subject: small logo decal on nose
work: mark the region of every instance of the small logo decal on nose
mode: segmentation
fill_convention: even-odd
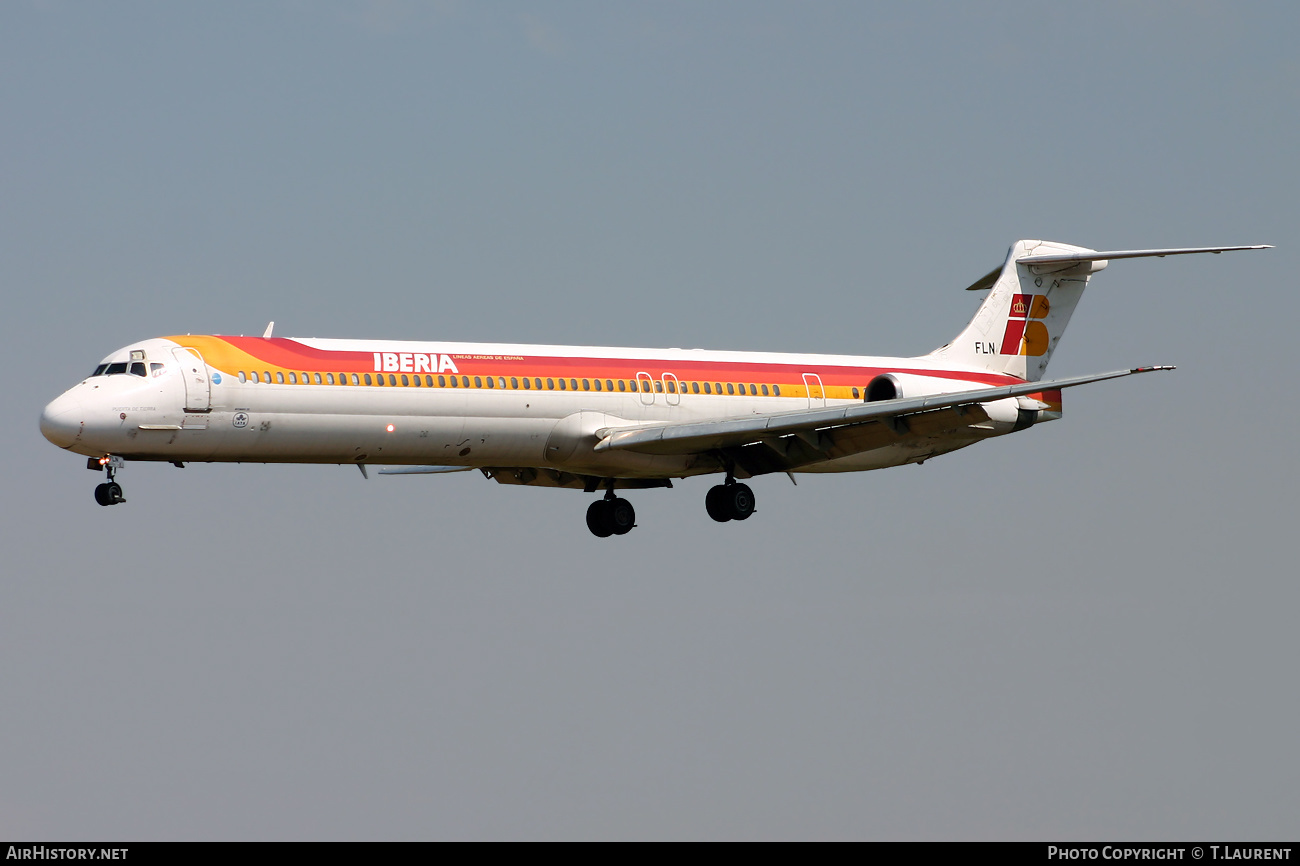
[[[221,376],[218,372],[214,371],[211,376],[211,380],[213,384],[220,384],[222,380]]]
[[[249,415],[244,412],[236,412],[232,419],[232,423],[235,428],[242,428],[246,427],[249,421]]]

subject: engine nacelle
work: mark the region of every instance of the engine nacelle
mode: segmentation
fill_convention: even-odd
[[[981,389],[989,386],[964,380],[950,379],[899,372],[880,374],[872,379],[865,389],[865,402],[874,402],[882,400],[919,397]]]
[[[949,394],[982,389],[988,386],[967,381],[896,372],[878,375],[866,387],[864,397],[866,402]],[[999,435],[1025,429],[1039,420],[1041,402],[1031,398],[1019,397],[986,402],[979,405],[988,419],[971,424],[972,429],[983,431],[985,435]]]

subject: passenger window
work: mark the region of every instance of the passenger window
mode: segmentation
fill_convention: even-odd
[[[727,383],[727,395],[734,395],[734,390],[733,383]]]
[[[432,388],[433,386],[433,375],[425,375],[425,382],[426,386]]]
[[[397,383],[395,375],[388,375],[388,384],[391,386],[396,386]],[[382,379],[382,376],[378,377],[378,378]]]
[[[779,385],[773,385],[773,390],[774,396],[780,396],[780,392]]]
[[[855,400],[859,398],[859,390],[856,386],[851,389],[852,396]]]
[[[438,375],[438,387],[446,387],[447,385],[446,377],[442,375]]]
[[[722,395],[723,393],[722,384],[714,382],[714,393],[718,395]]]
[[[613,380],[605,380],[606,390],[613,391]]]
[[[590,384],[590,380],[586,379],[582,379],[582,391],[591,391]]]
[[[352,372],[351,377],[351,384],[355,386],[360,384],[358,374]],[[367,375],[367,380],[369,378]]]
[[[239,371],[237,375],[238,379],[240,383],[244,383],[248,380],[244,371]]]
[[[409,380],[407,374],[401,374],[401,382],[402,386],[407,387],[409,386]]]
[[[497,381],[498,387],[502,389],[506,388],[506,381],[504,377],[497,377]]]
[[[565,380],[561,378],[559,381],[560,390],[566,390],[566,384]]]
[[[641,380],[641,390],[648,393],[651,389],[650,382],[649,380]]]
[[[534,379],[534,387],[537,391],[542,389],[542,381],[540,377]]]
[[[421,387],[423,384],[419,375],[413,375],[412,378],[412,382],[415,387]]]
[[[618,380],[618,390],[621,392],[625,392],[626,388],[624,380]]]
[[[752,382],[749,386],[749,392],[751,396],[757,396],[758,393],[757,388]]]
[[[474,388],[481,388],[482,384],[481,377],[476,376],[474,379]]]
[[[531,383],[529,377],[523,377],[522,381],[522,385],[525,390],[531,389],[530,388]]]
[[[326,380],[329,385],[334,385],[335,383],[334,375],[331,371],[326,374]]]
[[[372,385],[372,379],[370,374],[366,373],[364,376],[364,381],[366,385]],[[382,376],[377,377],[379,385],[382,385]]]
[[[517,377],[511,377],[510,381],[510,385],[511,389],[515,390],[519,389],[519,383]],[[525,378],[525,382],[527,381]]]
[[[489,388],[494,388],[494,378],[489,375],[486,379],[486,386]]]
[[[662,380],[655,380],[654,384],[654,388],[655,392],[659,393],[663,393],[664,387]]]
[[[546,379],[547,390],[554,390],[554,380],[550,378]]]
[[[576,379],[569,379],[571,390],[577,391],[578,387],[578,384]]]
[[[285,384],[285,379],[283,371],[277,371],[276,376],[276,380],[278,384]]]
[[[705,394],[711,394],[712,392],[711,384],[706,381],[703,385],[703,390]]]
[[[318,372],[314,374],[314,382],[318,385],[322,384],[322,379],[321,374]],[[331,383],[332,385],[332,380]]]
[[[297,384],[297,379],[296,372],[291,371],[289,374],[289,384]]]
[[[594,382],[596,391],[602,391],[603,389],[601,380],[595,378]]]
[[[250,375],[252,382],[256,383],[260,383],[259,373],[256,371],[252,371]]]
[[[691,384],[692,392],[699,395],[700,391],[699,382],[692,382]]]
[[[761,391],[763,396],[769,396],[769,390],[768,385],[764,384],[761,387]]]
[[[450,385],[454,388],[458,387],[458,380],[456,376],[452,376],[450,379]]]

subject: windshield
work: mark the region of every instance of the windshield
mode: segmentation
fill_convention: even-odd
[[[142,362],[137,361],[133,362],[120,362],[101,364],[96,367],[90,377],[95,377],[104,375],[129,374],[141,377],[147,377],[146,365]],[[154,364],[156,376],[161,374],[163,365],[159,364]]]

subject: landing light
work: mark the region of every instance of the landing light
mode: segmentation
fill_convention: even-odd
[[[395,429],[393,424],[388,424],[386,430],[387,428],[387,432],[394,432],[394,428]]]

